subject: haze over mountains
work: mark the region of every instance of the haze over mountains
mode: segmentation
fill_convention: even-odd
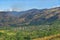
[[[54,7],[56,8],[44,9],[32,9],[25,11],[18,12],[16,11],[0,11],[0,26],[15,26],[18,27],[16,26],[27,25],[49,25],[54,24],[55,21],[60,21],[60,7]]]

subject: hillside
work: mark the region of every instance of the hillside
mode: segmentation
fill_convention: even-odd
[[[0,26],[14,26],[15,27],[23,25],[50,25],[54,24],[55,20],[56,21],[60,21],[60,7],[55,7],[57,8],[44,9],[32,9],[25,11],[20,12],[12,11],[5,11],[7,12],[3,11],[1,12],[0,10]],[[56,23],[60,24],[58,22]]]

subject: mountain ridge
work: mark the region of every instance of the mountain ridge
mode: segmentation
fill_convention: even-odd
[[[51,24],[56,20],[60,20],[60,7],[55,7],[57,8],[44,9],[32,9],[25,11],[18,12],[16,11],[11,11],[3,12],[5,11],[0,12],[0,26],[15,26],[28,25],[41,25],[46,24],[50,25]]]

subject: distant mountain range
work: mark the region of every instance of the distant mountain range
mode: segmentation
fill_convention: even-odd
[[[25,25],[51,25],[55,23],[57,21],[58,21],[57,24],[60,20],[60,7],[55,7],[57,8],[44,9],[32,9],[25,11],[18,12],[16,11],[5,11],[7,12],[3,11],[0,11],[0,26],[16,26],[14,27]]]

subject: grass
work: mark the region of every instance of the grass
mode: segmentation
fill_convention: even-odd
[[[56,25],[51,25],[47,26],[49,25],[46,26],[42,25],[44,26],[40,25],[38,26],[28,26],[20,27],[12,28],[12,27],[8,29],[0,29],[0,40],[60,40],[60,26]]]
[[[55,34],[57,35],[53,35],[40,38],[32,39],[35,40],[60,40],[60,34]],[[8,35],[16,35],[15,32],[3,30],[0,30],[1,33],[6,33]],[[0,40],[5,40],[2,38],[0,38]]]
[[[53,35],[42,38],[37,38],[32,40],[60,40],[60,34],[56,34],[58,35]]]
[[[1,33],[5,33],[5,30],[0,30]]]

